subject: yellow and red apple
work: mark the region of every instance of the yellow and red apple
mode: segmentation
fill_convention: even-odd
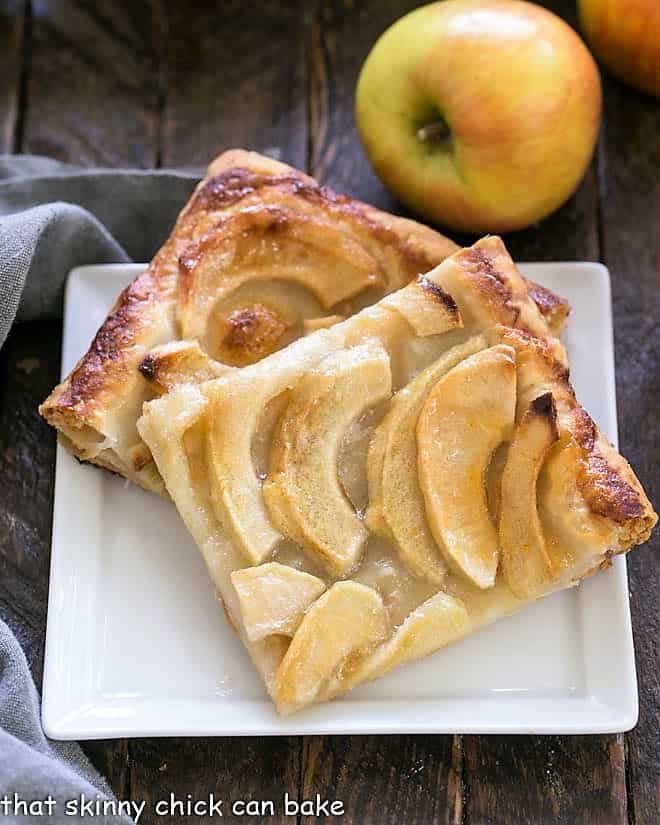
[[[660,0],[580,0],[579,5],[580,18],[587,40],[597,56],[618,78],[643,91],[660,98]]]
[[[360,135],[369,158],[382,180],[409,208],[432,221],[469,232],[502,232],[525,227],[557,209],[576,189],[592,157],[600,122],[601,90],[598,68],[579,36],[557,16],[539,6],[517,0],[446,0],[419,8],[399,20],[381,36],[370,53],[361,72],[356,93],[356,116]]]

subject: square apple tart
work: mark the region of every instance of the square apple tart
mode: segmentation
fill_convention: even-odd
[[[137,426],[170,495],[200,549],[230,621],[247,648],[278,711],[285,715],[337,696],[404,663],[423,657],[551,592],[573,585],[648,538],[657,517],[633,472],[578,403],[568,380],[566,353],[499,238],[488,237],[450,257],[424,276],[329,328],[320,328],[257,362],[202,381],[193,362],[192,381],[177,373],[165,392],[145,404]]]

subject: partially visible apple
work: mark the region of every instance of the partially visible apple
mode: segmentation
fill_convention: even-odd
[[[356,92],[356,115],[360,135],[369,158],[382,180],[408,207],[432,221],[468,232],[502,232],[525,227],[555,210],[574,192],[591,159],[600,122],[601,90],[598,68],[578,35],[558,17],[536,5],[518,0],[446,0],[421,7],[403,17],[383,34],[370,53],[362,69]]]
[[[579,5],[580,20],[587,39],[597,56],[617,77],[642,91],[660,98],[660,0],[580,0]]]

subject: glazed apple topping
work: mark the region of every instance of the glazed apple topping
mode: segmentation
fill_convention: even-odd
[[[379,343],[370,342],[328,356],[304,377],[294,392],[274,438],[270,472],[262,490],[271,516],[280,529],[314,554],[319,554],[335,573],[341,575],[354,566],[368,533],[340,486],[337,473],[337,458],[344,431],[363,411],[389,396],[391,392],[391,377],[388,353]]]
[[[332,697],[365,680],[377,678],[400,664],[418,659],[541,596],[581,577],[607,560],[619,526],[594,510],[583,493],[593,468],[585,446],[597,431],[571,393],[560,342],[547,343],[543,317],[525,302],[525,285],[497,239],[488,238],[396,293],[344,321],[318,323],[316,330],[254,365],[239,369],[224,367],[220,376],[197,386],[183,383],[148,404],[141,430],[197,542],[277,706],[285,714]],[[205,370],[198,348],[181,354]]]
[[[513,429],[516,397],[515,352],[511,347],[497,345],[467,358],[436,383],[422,408],[417,424],[418,461],[420,484],[424,495],[427,515],[432,532],[448,563],[477,587],[487,588],[494,586],[499,557],[497,534],[488,512],[485,488],[485,475],[491,456],[502,441],[508,439]]]
[[[555,404],[551,394],[547,393],[538,397],[531,402],[516,430],[509,448],[501,480],[501,496],[505,505],[500,509],[499,532],[503,573],[512,591],[521,598],[529,597],[541,592],[547,586],[552,574],[552,568],[537,508],[537,482],[540,471],[551,449],[558,439]]]
[[[242,569],[234,572],[231,576],[232,583],[238,595],[240,608],[244,626],[249,639],[254,642],[260,641],[271,635],[293,636],[307,609],[326,589],[326,585],[321,579],[289,566],[275,562],[270,562],[255,567]]]
[[[373,434],[368,456],[369,504],[366,514],[366,524],[374,532],[392,540],[404,562],[414,574],[441,583],[446,573],[446,567],[429,527],[419,486],[415,429],[420,412],[430,391],[440,378],[464,359],[484,348],[485,344],[483,337],[476,336],[464,344],[453,348],[421,373],[406,387],[396,394],[384,419]]]

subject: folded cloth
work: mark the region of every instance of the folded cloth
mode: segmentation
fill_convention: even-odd
[[[187,200],[203,170],[158,170],[154,171],[86,169],[40,157],[0,155],[0,343],[1,347],[13,321],[58,317],[61,313],[64,280],[71,268],[83,264],[149,260],[167,236],[182,206]]]
[[[68,810],[79,810],[85,801],[115,800],[113,794],[106,782],[94,768],[76,742],[54,742],[46,738],[41,727],[38,695],[23,652],[9,627],[0,619],[0,822],[20,822],[69,823],[75,820],[67,812],[67,802],[73,802],[76,807]],[[92,820],[99,825],[115,825],[132,822],[129,816],[122,815],[100,815]],[[46,807],[47,799],[54,799],[54,806]],[[34,806],[34,802],[42,802],[42,807]]]
[[[39,157],[0,155],[0,348],[14,320],[31,320],[58,317],[61,313],[64,282],[69,269],[82,264],[149,260],[168,234],[181,206],[186,202],[202,170],[149,171],[86,169]],[[54,823],[74,821],[66,815],[65,804],[70,799],[113,799],[110,789],[75,743],[58,743],[47,740],[41,727],[38,695],[24,655],[13,633],[0,617],[0,821],[30,821],[13,802],[45,800],[50,793],[57,803],[50,814],[33,820]],[[94,816],[96,824],[130,822],[129,817]]]

